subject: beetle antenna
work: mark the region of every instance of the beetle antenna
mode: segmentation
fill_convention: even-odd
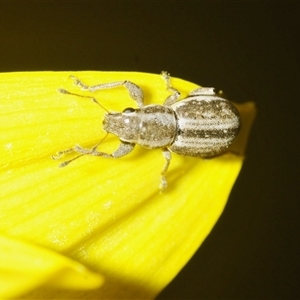
[[[61,168],[66,166],[75,160],[79,158],[85,154],[81,154],[77,156],[72,159],[68,160],[69,161],[65,161],[61,163],[60,163],[58,167]]]
[[[84,98],[87,98],[91,100],[95,103],[97,104],[108,113],[108,110],[97,101],[96,98],[92,97],[93,96],[82,95],[75,93],[70,92],[64,89],[60,89],[62,88],[58,89],[58,93],[59,92],[63,94],[66,94],[73,95]]]

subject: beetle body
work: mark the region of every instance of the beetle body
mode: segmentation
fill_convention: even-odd
[[[58,152],[54,159],[59,159],[62,155],[74,151],[79,153],[80,155],[72,159],[61,164],[60,166],[65,166],[75,159],[86,154],[111,158],[118,158],[126,155],[131,152],[136,144],[151,149],[162,148],[166,163],[161,173],[162,176],[160,188],[165,189],[167,185],[165,175],[171,160],[171,152],[186,156],[190,156],[207,158],[216,156],[225,152],[227,148],[231,145],[238,133],[240,128],[240,117],[236,108],[227,100],[215,94],[213,88],[198,88],[194,90],[185,98],[179,101],[180,93],[176,89],[171,86],[169,74],[166,71],[161,74],[166,82],[167,89],[173,93],[165,100],[164,105],[144,105],[143,92],[136,84],[127,80],[123,81],[101,84],[89,87],[73,76],[75,83],[83,89],[91,92],[123,86],[127,89],[131,97],[135,100],[139,107],[137,109],[131,108],[127,108],[122,112],[110,112],[106,114],[103,123],[103,128],[107,133],[111,133],[117,136],[120,140],[119,148],[111,154],[98,151],[97,149],[98,145],[91,149],[82,148],[81,146],[76,146],[70,149]],[[100,105],[94,97],[78,95],[74,95],[90,98]],[[65,90],[59,91],[68,94],[73,94]]]
[[[159,148],[167,148],[173,152],[181,155],[199,157],[212,157],[221,154],[231,145],[237,134],[240,126],[239,115],[235,107],[227,100],[213,94],[212,89],[208,95],[207,88],[205,88],[206,95],[201,94],[194,96],[190,96],[169,106],[159,105],[149,105],[136,109],[126,109],[121,113],[112,113],[106,114],[103,124],[103,129],[108,132],[118,136],[121,141],[136,144],[150,149]]]

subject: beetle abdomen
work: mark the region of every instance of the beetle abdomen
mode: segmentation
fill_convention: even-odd
[[[240,126],[240,117],[235,107],[228,100],[215,96],[193,96],[181,101],[177,102],[171,106],[174,110],[177,118],[178,132],[173,144],[169,148],[170,150],[181,155],[201,157],[212,157],[222,153],[229,147],[238,133]]]

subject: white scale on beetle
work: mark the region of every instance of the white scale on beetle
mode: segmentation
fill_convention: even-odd
[[[166,162],[162,170],[160,189],[164,190],[167,186],[166,175],[171,159],[171,151],[180,155],[208,158],[217,156],[225,152],[235,139],[240,129],[240,117],[236,108],[227,100],[215,94],[214,88],[198,88],[190,92],[187,97],[179,101],[180,92],[170,85],[170,75],[166,72],[162,72],[162,76],[166,83],[166,87],[172,94],[165,100],[163,105],[144,105],[143,92],[139,86],[127,80],[88,86],[75,77],[70,76],[81,89],[93,92],[123,86],[128,90],[130,96],[137,104],[139,108],[127,108],[122,112],[108,112],[105,116],[103,123],[103,128],[106,132],[116,135],[120,140],[120,144],[117,150],[111,154],[98,151],[97,149],[100,143],[89,150],[78,145],[72,148],[60,151],[52,157],[55,161],[67,153],[76,152],[80,154],[74,158],[61,163],[60,167],[66,166],[71,162],[84,155],[102,156],[108,158],[119,158],[131,152],[136,144],[149,149],[161,148]],[[61,93],[79,96],[90,99],[101,106],[94,97],[75,94],[60,88]]]

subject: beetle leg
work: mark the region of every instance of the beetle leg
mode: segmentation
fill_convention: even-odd
[[[58,152],[54,155],[53,155],[50,157],[54,160],[57,160],[64,156],[65,155],[69,153],[71,153],[75,151],[74,148],[73,146],[73,148],[69,148],[64,150],[62,150]]]
[[[94,147],[90,149],[81,147],[82,146],[76,145],[75,147],[58,152],[56,156],[52,156],[53,159],[56,160],[60,158],[64,155],[72,152],[76,152],[80,154],[72,159],[64,162],[59,165],[59,167],[64,167],[66,166],[73,161],[84,155],[103,156],[101,157],[112,158],[119,158],[126,155],[131,152],[134,148],[135,144],[121,142],[117,150],[110,154],[109,153],[101,152],[97,150],[98,144]]]
[[[166,83],[166,86],[168,91],[172,92],[172,94],[165,99],[164,104],[164,105],[169,106],[173,104],[178,100],[180,96],[180,92],[178,90],[171,86],[170,80],[171,78],[169,73],[165,71],[162,71],[162,76]]]
[[[75,85],[79,86],[82,90],[86,90],[90,92],[94,92],[98,90],[102,90],[115,88],[117,87],[124,86],[128,91],[130,96],[137,104],[140,107],[144,106],[144,99],[143,92],[140,87],[133,83],[133,82],[126,80],[107,83],[100,84],[91,86],[89,86],[85,84],[80,80],[71,74],[70,77],[73,80]]]
[[[90,149],[84,148],[78,145],[75,146],[74,149],[75,152],[80,153],[84,155],[103,156],[101,157],[112,158],[119,158],[126,155],[131,152],[134,148],[135,144],[129,143],[121,142],[117,150],[110,154],[108,153],[101,152],[97,150],[98,145]]]
[[[166,189],[167,185],[167,181],[165,175],[167,171],[171,161],[172,155],[171,157],[171,153],[167,148],[163,148],[162,153],[164,157],[166,160],[166,162],[161,173],[161,181],[160,188],[162,191]]]
[[[189,93],[189,96],[212,96],[216,95],[214,91],[214,88],[208,87],[199,87],[193,90]]]

